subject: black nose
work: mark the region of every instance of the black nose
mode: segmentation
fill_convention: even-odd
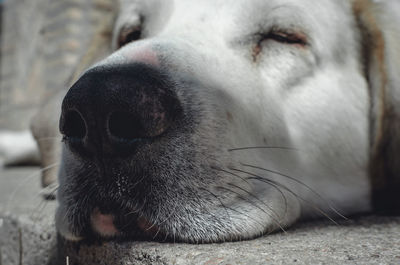
[[[163,135],[179,117],[181,110],[180,102],[175,92],[173,83],[160,71],[144,64],[135,64],[127,66],[97,67],[87,72],[72,86],[63,100],[60,124],[60,131],[64,136],[65,141],[79,153],[96,155],[100,153],[106,156],[110,155],[125,154],[136,150],[132,147],[143,141],[149,141]]]

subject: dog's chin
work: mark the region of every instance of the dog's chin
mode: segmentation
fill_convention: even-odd
[[[98,210],[94,210],[87,225],[78,232],[79,228],[66,223],[62,223],[58,222],[57,228],[61,236],[70,241],[98,242],[101,241],[115,241],[119,242],[128,241],[146,241],[184,243],[213,243],[238,241],[251,239],[273,231],[280,227],[282,229],[291,223],[284,220],[278,228],[273,220],[266,216],[265,219],[257,218],[243,222],[243,220],[235,219],[239,216],[231,216],[237,221],[231,225],[227,219],[225,226],[221,223],[219,227],[213,227],[215,224],[197,223],[193,224],[189,227],[184,225],[177,226],[178,222],[170,221],[157,224],[142,216],[138,217],[132,217],[125,223],[121,223],[121,218],[126,218],[107,213],[102,213]]]
[[[121,219],[112,214],[105,214],[101,212],[98,208],[95,208],[92,213],[90,219],[90,225],[92,230],[95,235],[101,238],[105,239],[122,238],[129,237],[129,235],[138,237],[143,238],[143,237],[154,238],[160,233],[160,229],[143,216],[137,218],[135,217],[130,220],[126,220],[121,224],[115,219]]]

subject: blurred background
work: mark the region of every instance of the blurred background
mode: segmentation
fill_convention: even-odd
[[[116,7],[116,0],[0,0],[1,9],[0,24],[0,129],[19,130],[28,128],[30,120],[40,106],[46,103],[55,94],[59,91],[67,88],[76,75],[94,60],[81,61],[91,44],[92,46],[95,33],[99,25],[108,24],[107,29],[103,32],[104,38],[108,38],[112,28],[113,11]]]
[[[31,119],[42,108],[41,114],[45,114],[57,133],[59,114],[56,108],[46,107],[56,101],[52,97],[60,97],[83,70],[110,51],[111,35],[117,0],[0,0],[0,133],[8,131],[26,131],[30,126]],[[0,264],[48,264],[49,253],[55,246],[54,221],[55,201],[43,200],[50,197],[46,194],[54,194],[56,188],[49,189],[49,193],[43,193],[40,177],[58,168],[43,169],[43,165],[26,164],[22,167],[2,166],[3,158],[0,151]],[[43,136],[43,143],[53,141],[59,144],[60,138]],[[4,144],[15,142],[2,139]]]
[[[43,135],[43,141],[37,141],[48,146],[52,143],[59,144],[61,139],[58,134],[59,102],[54,97],[61,99],[63,94],[82,71],[98,59],[110,51],[111,35],[117,0],[0,0],[0,133],[10,131],[15,135],[15,131],[25,131],[29,129],[32,117],[41,109],[40,116],[44,118],[54,130],[48,135]],[[10,167],[13,163],[8,160],[4,160],[4,154],[0,153],[0,247],[1,245],[1,215],[10,212],[14,214],[31,214],[41,202],[41,184],[40,175],[57,175],[57,166],[44,170],[45,165],[37,163],[31,167],[35,161],[29,160],[21,161],[25,167]],[[3,145],[14,147],[15,140],[11,141],[7,138],[3,138]],[[52,156],[51,152],[42,153],[42,158],[47,155]],[[51,206],[48,215],[53,216]],[[53,102],[58,102],[54,108]]]

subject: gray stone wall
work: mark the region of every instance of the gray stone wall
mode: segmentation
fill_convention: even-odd
[[[38,12],[48,0],[38,0],[34,1],[24,0],[9,0],[4,3],[1,43],[0,100],[0,124],[2,128],[5,121],[12,128],[26,126],[28,110],[38,103],[38,98],[41,91],[33,91],[35,87],[43,87],[38,76],[38,72],[33,70],[39,67],[40,63],[37,57],[39,46],[39,32],[43,22],[43,12]],[[15,107],[22,114],[8,119],[4,116],[10,115]]]
[[[3,10],[2,32],[0,42],[0,129],[23,129],[28,127],[30,119],[35,113],[37,108],[46,102],[49,98],[60,90],[67,88],[81,59],[87,51],[102,14],[108,16],[114,8],[116,0],[5,0]]]

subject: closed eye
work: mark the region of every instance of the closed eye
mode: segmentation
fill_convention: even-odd
[[[256,44],[253,48],[252,57],[253,57],[253,61],[257,61],[257,56],[261,53],[264,41],[271,41],[271,40],[282,44],[294,46],[299,48],[303,48],[307,46],[308,44],[307,40],[307,36],[304,33],[287,31],[283,30],[273,29],[267,33],[263,34],[264,33],[258,34],[257,40],[258,38],[258,40]]]
[[[307,39],[304,33],[292,33],[281,31],[271,31],[271,32],[264,36],[263,35],[264,40],[267,39],[275,40],[275,41],[286,44],[295,44],[303,46],[307,46]]]

